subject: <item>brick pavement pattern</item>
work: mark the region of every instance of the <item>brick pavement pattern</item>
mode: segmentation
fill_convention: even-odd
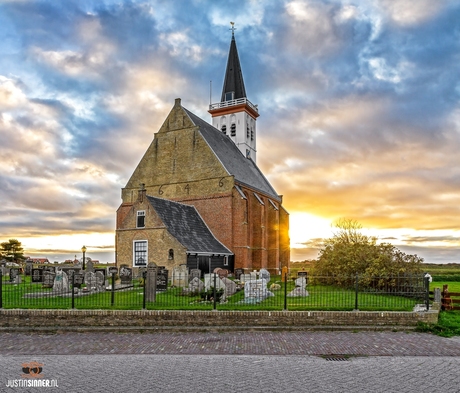
[[[424,333],[388,332],[345,332],[267,331],[263,332],[245,331],[227,332],[172,332],[138,333],[92,332],[79,333],[69,332],[55,334],[33,333],[0,333],[0,355],[32,355],[36,354],[47,355],[67,354],[80,355],[105,354],[173,354],[196,355],[202,354],[213,355],[312,355],[341,354],[371,356],[460,356],[460,340],[444,338]]]
[[[310,356],[287,356],[195,355],[95,355],[91,356],[53,355],[43,356],[4,356],[0,358],[1,373],[0,384],[0,392],[17,391],[25,392],[50,391],[71,393],[76,392],[92,392],[96,393],[111,392],[159,392],[163,393],[176,392],[198,393],[217,392],[265,392],[335,392],[409,393],[430,392],[458,392],[460,384],[459,366],[460,357],[359,357],[339,362],[328,361],[322,358]],[[43,389],[37,388],[6,388],[9,379],[21,378],[21,363],[36,360],[43,364],[43,378],[58,380],[58,388]]]
[[[16,391],[33,392],[45,390],[40,388],[8,388],[8,381],[22,378],[22,364],[35,361],[43,364],[43,378],[58,380],[58,388],[45,389],[60,392],[178,392],[310,392],[422,392],[443,391],[451,393],[460,391],[460,338],[443,338],[427,334],[395,332],[270,332],[239,331],[235,332],[186,332],[128,333],[98,332],[45,334],[41,333],[0,333],[0,392]],[[327,360],[331,354],[346,355],[339,360]]]

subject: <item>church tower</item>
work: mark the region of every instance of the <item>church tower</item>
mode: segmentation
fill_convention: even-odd
[[[232,21],[232,36],[221,98],[221,102],[210,105],[209,112],[212,116],[212,125],[223,133],[229,136],[246,158],[250,159],[256,163],[256,120],[259,115],[257,105],[252,104],[247,98],[234,33],[235,28]]]

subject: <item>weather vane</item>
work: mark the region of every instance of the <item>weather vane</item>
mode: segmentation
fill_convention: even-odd
[[[236,29],[234,26],[235,23],[234,22],[230,22],[231,26],[232,26],[230,30],[232,30],[232,36],[234,36],[234,32]]]

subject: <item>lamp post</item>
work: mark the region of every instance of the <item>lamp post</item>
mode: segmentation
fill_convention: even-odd
[[[87,249],[83,244],[83,248],[82,246],[81,250],[83,254],[83,262],[82,269],[84,272],[85,268],[85,254]]]

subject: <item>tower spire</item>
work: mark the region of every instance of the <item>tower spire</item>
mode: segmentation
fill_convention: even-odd
[[[246,93],[243,78],[242,72],[235,39],[234,32],[236,29],[234,26],[234,22],[230,22],[232,26],[232,38],[229,53],[223,87],[221,99],[222,102],[242,98],[246,98]]]
[[[223,133],[229,136],[238,147],[242,154],[256,162],[256,120],[259,115],[257,105],[252,104],[247,98],[243,78],[241,67],[234,35],[235,29],[234,22],[230,22],[231,26],[232,36],[222,92],[221,102],[209,105],[209,112],[212,117],[212,124]]]

